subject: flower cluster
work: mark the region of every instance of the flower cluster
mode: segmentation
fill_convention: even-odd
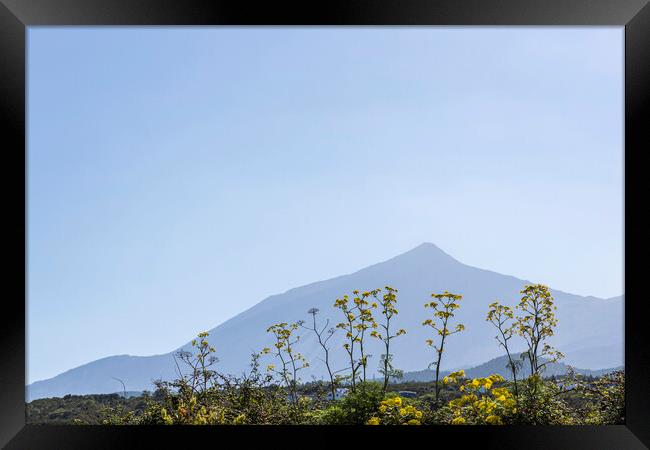
[[[426,319],[421,325],[428,326],[435,330],[439,336],[444,337],[463,331],[466,327],[462,324],[457,324],[452,332],[448,325],[449,319],[455,316],[454,311],[461,306],[457,303],[462,299],[462,295],[453,294],[446,291],[442,294],[430,294],[439,301],[432,301],[424,305],[425,308],[430,308],[434,311],[433,315],[434,319]],[[433,340],[427,339],[427,344],[433,347],[438,353],[442,353],[443,349],[434,345]]]
[[[465,393],[460,397],[449,402],[449,406],[453,415],[451,423],[455,425],[468,424],[479,424],[500,425],[504,424],[504,418],[516,413],[516,401],[512,393],[505,387],[496,387],[495,384],[504,383],[504,377],[494,374],[484,378],[477,378],[465,381],[459,389]],[[460,377],[455,373],[444,378],[445,383],[457,383]]]
[[[446,384],[453,383],[457,383],[459,379],[465,378],[465,374],[464,370],[458,370],[460,371],[453,372],[447,376],[446,375],[443,379],[443,383]]]
[[[370,418],[366,424],[373,425],[420,425],[424,413],[411,405],[404,404],[402,398],[398,396],[386,399],[381,402],[379,408],[379,414]]]

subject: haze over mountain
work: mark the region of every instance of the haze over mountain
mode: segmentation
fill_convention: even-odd
[[[319,308],[318,321],[330,320],[331,327],[341,320],[341,312],[332,307],[335,299],[354,290],[367,290],[388,285],[399,289],[398,302],[399,315],[394,319],[395,328],[406,328],[407,334],[395,339],[392,349],[395,366],[406,371],[422,371],[432,361],[433,351],[423,342],[432,335],[420,324],[431,313],[423,307],[432,293],[446,290],[464,295],[455,319],[466,325],[466,330],[453,336],[447,343],[442,369],[449,369],[473,367],[503,354],[494,339],[495,331],[485,319],[488,304],[497,299],[513,307],[520,296],[519,292],[528,281],[463,264],[430,243],[424,243],[408,252],[350,274],[302,286],[270,297],[211,330],[209,340],[216,348],[219,361],[216,370],[236,374],[248,369],[251,353],[271,344],[266,328],[275,323],[309,319],[307,312],[312,307]],[[551,343],[567,355],[563,362],[585,369],[604,369],[623,365],[623,296],[607,299],[579,296],[552,289],[556,304],[559,324]],[[145,357],[122,355],[103,358],[70,370],[50,379],[35,382],[27,387],[28,400],[69,394],[112,393],[121,389],[117,377],[125,382],[127,390],[153,390],[152,379],[171,379],[176,375],[173,354],[178,350],[191,348],[189,342],[170,353]],[[299,349],[311,363],[310,368],[300,372],[303,380],[323,377],[326,372],[314,337],[304,330]],[[345,353],[341,347],[344,336],[339,332],[331,341],[334,369],[345,367]],[[369,375],[375,374],[381,351],[376,341],[370,347]]]

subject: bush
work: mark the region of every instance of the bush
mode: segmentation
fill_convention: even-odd
[[[325,410],[321,417],[322,423],[326,424],[341,425],[360,425],[365,423],[378,412],[380,404],[383,399],[383,389],[381,384],[374,382],[358,382],[355,391],[350,391],[348,395],[342,399],[336,402]]]
[[[563,391],[556,383],[544,380],[538,375],[532,375],[526,379],[521,383],[516,414],[511,418],[511,422],[519,424],[544,425],[570,425],[579,424],[580,420],[576,417],[575,413],[561,397]]]
[[[370,425],[421,425],[423,417],[423,413],[415,407],[403,400],[398,396],[393,396],[384,400],[380,403],[378,413],[366,422]]]
[[[582,377],[572,380],[575,386],[574,390],[586,400],[585,405],[580,409],[580,413],[586,424],[595,425],[616,425],[625,423],[625,380],[623,371],[617,371],[593,381],[585,381]]]

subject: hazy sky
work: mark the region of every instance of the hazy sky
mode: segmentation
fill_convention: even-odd
[[[571,293],[609,297],[623,293],[623,28],[449,28],[31,28],[28,32],[28,372],[29,383],[110,354],[156,354],[172,350],[268,296],[307,283],[347,273],[399,254],[428,240],[464,263],[544,283]]]

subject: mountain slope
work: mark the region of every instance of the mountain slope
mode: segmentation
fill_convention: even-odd
[[[407,330],[407,334],[395,340],[393,349],[395,366],[407,371],[416,371],[427,365],[433,358],[432,350],[423,343],[430,336],[421,323],[428,313],[423,307],[431,292],[450,291],[464,295],[456,319],[466,325],[466,331],[450,338],[442,368],[470,367],[502,354],[494,339],[495,332],[485,318],[488,303],[498,299],[507,304],[514,305],[521,289],[527,281],[462,264],[432,244],[426,243],[393,258],[350,274],[296,288],[281,294],[271,296],[210,331],[210,342],[216,347],[220,371],[239,374],[248,368],[251,353],[271,344],[266,328],[273,323],[308,319],[307,310],[313,307],[320,309],[319,320],[329,319],[332,327],[341,320],[341,313],[332,307],[335,299],[355,289],[364,290],[390,285],[399,289],[399,314],[394,322]],[[552,343],[569,355],[565,362],[585,367],[572,361],[591,362],[587,367],[594,369],[623,365],[623,297],[605,300],[553,291],[556,300],[559,325]],[[116,356],[102,359],[68,371],[51,379],[34,383],[28,387],[28,397],[32,399],[55,395],[116,392],[121,385],[111,377],[123,379],[128,390],[151,389],[151,378],[173,378],[175,367],[171,353],[147,357]],[[305,335],[300,344],[300,350],[312,363],[310,369],[301,373],[303,379],[320,378],[325,374],[323,365],[317,359],[318,346],[313,336]],[[334,352],[333,364],[335,369],[344,368],[344,352],[341,348],[343,335],[339,332],[331,341]],[[370,374],[376,371],[381,349],[374,343],[370,348]],[[188,343],[178,349],[188,349]]]

